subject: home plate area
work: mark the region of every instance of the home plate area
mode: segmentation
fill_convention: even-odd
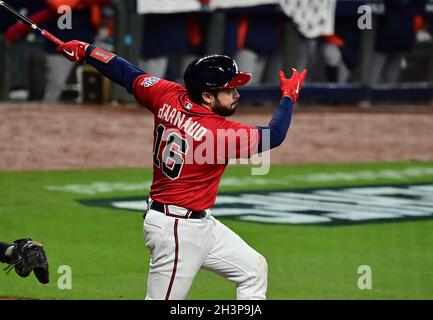
[[[218,196],[215,205],[212,210],[212,214],[216,217],[263,223],[288,224],[315,224],[332,225],[398,221],[433,218],[433,184],[420,185],[379,186],[340,188],[312,189],[234,193],[223,193]],[[147,208],[146,198],[141,197],[92,200],[79,200],[80,204],[101,207],[108,207],[144,213]]]

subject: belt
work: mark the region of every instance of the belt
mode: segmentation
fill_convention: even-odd
[[[206,217],[206,211],[204,210],[200,211],[196,211],[188,210],[184,216],[175,214],[169,212],[169,206],[154,200],[153,199],[149,208],[149,209],[160,212],[168,216],[177,217],[177,218],[194,219],[201,219]]]

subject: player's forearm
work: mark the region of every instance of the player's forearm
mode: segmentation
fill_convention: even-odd
[[[111,58],[107,57],[107,62],[101,61],[104,60],[94,58],[91,54],[96,48],[90,44],[86,51],[86,61],[91,65],[97,69],[100,73],[112,81],[126,88],[128,92],[132,93],[134,80],[139,76],[146,73],[144,71],[135,66],[124,59],[118,56],[113,55]]]
[[[259,153],[279,146],[284,140],[287,134],[291,121],[293,108],[293,104],[290,98],[286,97],[283,97],[280,102],[279,106],[274,113],[270,122],[267,127],[257,127],[259,131],[260,138],[260,142],[258,150]]]

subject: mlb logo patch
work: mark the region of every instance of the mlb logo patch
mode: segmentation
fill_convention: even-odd
[[[185,107],[187,110],[191,110],[192,106],[193,105],[189,102],[188,101],[185,105]]]
[[[141,85],[144,87],[150,87],[152,86],[160,80],[160,78],[154,77],[150,77],[145,79],[144,79]]]

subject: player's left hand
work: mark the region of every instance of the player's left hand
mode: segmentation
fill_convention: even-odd
[[[298,100],[299,96],[305,77],[307,73],[307,69],[304,69],[300,75],[295,68],[292,68],[293,73],[291,78],[287,79],[283,71],[279,72],[280,81],[280,85],[281,91],[283,96],[289,97],[294,104]]]
[[[60,46],[56,49],[58,53],[60,53],[65,56],[65,57],[71,61],[76,62],[82,62],[84,59],[86,54],[86,50],[89,45],[88,43],[79,41],[77,40],[74,40],[67,42]]]

